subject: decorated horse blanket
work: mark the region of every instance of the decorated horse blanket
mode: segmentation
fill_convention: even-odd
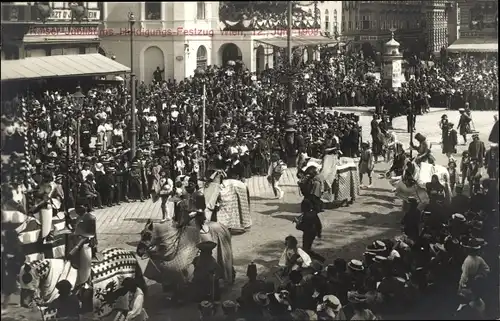
[[[149,260],[144,271],[144,276],[161,284],[169,285],[188,282],[193,272],[189,270],[194,259],[198,254],[199,250],[196,246],[200,241],[200,233],[198,228],[193,226],[187,226],[179,229],[173,226],[171,222],[164,222],[166,223],[155,224],[153,231],[153,243],[158,251],[163,254],[163,259],[159,260]]]
[[[43,244],[39,241],[42,231],[41,216],[39,212],[32,216],[26,215],[22,210],[5,203],[1,212],[2,216],[2,230],[9,229],[16,231],[23,248],[23,252],[26,258],[26,262],[30,262],[47,258],[62,258],[65,253],[65,235],[57,235],[57,232],[65,229],[65,223],[64,212],[60,212],[52,218],[52,223],[55,234],[54,241],[47,244]]]
[[[245,230],[250,228],[252,224],[252,221],[250,213],[250,199],[248,187],[242,181],[231,179],[227,179],[223,181],[220,192],[220,207],[217,213],[217,222],[221,223],[231,230]]]
[[[93,289],[93,295],[92,299],[94,309],[93,313],[94,317],[101,319],[115,312],[115,306],[118,297],[115,292],[120,287],[123,280],[128,277],[136,279],[141,287],[145,285],[136,257],[131,251],[118,248],[107,248],[102,253],[102,259],[98,262],[92,262],[92,272],[91,276]],[[70,262],[62,259],[45,259],[29,262],[30,266],[39,279],[44,281],[40,284],[41,290],[44,294],[44,301],[49,304],[40,308],[43,320],[56,320],[57,308],[50,304],[57,296],[56,284],[61,280],[65,279],[69,281],[74,288],[77,278],[77,270],[73,268]],[[21,284],[21,288],[25,287],[29,288],[29,284]],[[20,280],[23,280],[22,274],[26,273],[22,268]]]

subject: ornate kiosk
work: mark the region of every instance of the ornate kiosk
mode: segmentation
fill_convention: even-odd
[[[400,45],[394,38],[394,29],[391,29],[391,38],[384,46],[383,61],[382,80],[385,87],[390,88],[397,90],[401,87],[401,83],[404,81],[402,67],[402,63],[403,57],[399,50]]]

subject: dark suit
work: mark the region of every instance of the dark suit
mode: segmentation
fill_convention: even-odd
[[[82,184],[81,189],[81,196],[83,203],[84,204],[88,205],[90,209],[92,209],[94,205],[101,206],[101,198],[99,194],[95,188],[93,182],[87,181],[86,181]]]
[[[475,139],[469,144],[468,151],[471,158],[472,159],[476,159],[480,165],[482,165],[484,160],[485,154],[485,146],[483,142],[477,139]]]

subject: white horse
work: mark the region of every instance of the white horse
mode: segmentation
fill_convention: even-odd
[[[447,168],[441,165],[432,165],[423,161],[419,166],[413,160],[406,163],[403,173],[403,176],[409,173],[416,183],[411,185],[407,182],[403,181],[402,176],[390,177],[391,185],[395,187],[395,195],[404,201],[407,202],[410,197],[416,198],[419,204],[418,208],[422,210],[429,204],[429,199],[426,188],[426,184],[430,182],[433,175],[437,175],[439,182],[444,186],[445,194],[445,201],[451,202],[452,193],[449,174]]]

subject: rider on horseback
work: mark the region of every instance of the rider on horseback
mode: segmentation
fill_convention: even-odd
[[[75,231],[71,236],[72,240],[71,244],[76,244],[68,253],[67,257],[70,260],[73,267],[78,270],[78,276],[76,285],[84,284],[90,281],[91,273],[91,264],[93,260],[99,261],[97,250],[96,227],[96,219],[94,215],[89,212],[87,208],[80,206],[77,208],[77,212],[80,216],[76,224]]]

